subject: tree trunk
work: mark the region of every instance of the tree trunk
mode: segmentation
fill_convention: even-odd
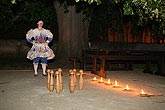
[[[88,44],[88,26],[82,21],[83,17],[82,13],[76,13],[76,11],[75,6],[69,6],[68,9],[71,10],[67,13],[64,13],[64,8],[62,3],[61,7],[60,5],[56,0],[54,3],[55,10],[56,9],[58,24],[59,40],[58,47],[56,55],[56,61],[61,64],[65,64],[68,63],[70,57],[81,57],[81,52],[83,48],[87,48]]]

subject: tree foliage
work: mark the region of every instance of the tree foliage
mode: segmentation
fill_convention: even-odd
[[[34,28],[36,25],[37,20],[41,19],[44,20],[45,24],[47,25],[45,25],[48,29],[48,27],[52,27],[51,29],[56,29],[56,17],[55,10],[52,4],[51,5],[52,1],[50,0],[16,0],[1,0],[0,3],[0,16],[1,14],[0,23],[1,21],[0,29],[0,33],[3,33],[15,31],[15,32],[18,31],[18,25],[29,26],[33,26],[30,28]],[[24,27],[19,27],[22,28],[26,28]],[[53,30],[55,31],[57,30]]]
[[[156,20],[160,20],[160,18],[165,17],[163,13],[162,15],[162,10],[161,6],[163,2],[162,0],[112,0],[109,2],[119,4],[121,3],[124,4],[123,7],[119,7],[124,11],[124,15],[135,15],[135,14],[139,16],[139,25],[141,25],[145,23],[146,21],[155,19]],[[74,0],[77,2],[82,2],[82,1],[86,2],[90,4],[94,3],[98,3],[96,4],[98,5],[102,3],[102,1],[106,2],[103,0]],[[106,1],[108,4],[108,0]]]
[[[136,25],[139,26],[146,26],[146,25],[150,26],[151,30],[153,30],[153,33],[162,33],[162,31],[165,26],[165,19],[164,4],[165,4],[163,0],[56,0],[58,1],[65,4],[64,7],[66,13],[69,11],[67,7],[69,5],[76,5],[78,10],[83,10],[83,12],[85,16],[84,18],[90,20],[95,12],[93,12],[93,10],[105,3],[106,3],[108,7],[107,8],[108,12],[105,12],[107,13],[116,12],[115,10],[118,10],[119,13],[118,14],[120,18],[120,21],[121,23],[124,16],[128,16],[134,19]],[[17,20],[20,19],[20,16],[14,17],[16,16],[12,16],[16,13],[11,10],[11,8],[14,6],[12,5],[16,6],[20,3],[19,2],[26,4],[23,6],[27,8],[19,9],[21,10],[25,9],[26,14],[24,14],[28,17],[23,16],[25,17],[23,18],[26,22],[26,19],[31,19],[31,21],[37,18],[42,17],[46,19],[48,19],[47,16],[43,16],[37,15],[38,13],[42,11],[44,14],[51,15],[52,13],[53,12],[49,10],[49,8],[44,9],[41,7],[36,6],[35,2],[41,2],[41,6],[43,5],[42,2],[44,1],[44,3],[51,3],[51,0],[44,0],[39,1],[35,0],[0,0],[4,2],[9,6],[5,8],[2,9],[4,10],[2,14],[1,12],[2,15],[7,15],[6,18],[11,18],[8,22],[12,23]],[[28,1],[33,1],[33,4],[27,4]],[[102,12],[103,16],[105,13],[103,12]],[[17,15],[21,15],[20,11],[19,14]],[[31,13],[29,14],[26,13]],[[1,28],[4,26],[0,27]]]
[[[118,13],[119,18],[120,16],[120,21],[126,16],[128,20],[129,19],[132,20],[134,29],[132,29],[133,31],[131,32],[136,33],[139,26],[140,27],[145,27],[147,26],[151,30],[153,35],[159,39],[160,39],[163,37],[163,33],[165,36],[165,1],[163,0],[74,0],[77,2],[86,2],[90,4],[95,4],[100,5],[105,3],[103,2],[106,2],[110,11],[108,12],[111,12],[111,7],[115,6],[116,3],[116,10],[113,10],[114,14],[115,12],[116,14],[117,10],[120,10],[120,13]],[[118,22],[118,24],[122,24],[120,23],[122,22]],[[105,19],[109,19],[108,17]],[[114,5],[111,5],[112,4]]]

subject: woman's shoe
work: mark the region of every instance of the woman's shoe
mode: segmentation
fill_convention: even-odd
[[[38,76],[38,74],[34,74],[34,77]]]
[[[47,76],[47,74],[42,74],[43,76]]]

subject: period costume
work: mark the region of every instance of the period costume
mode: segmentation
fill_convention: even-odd
[[[45,72],[46,70],[47,60],[53,59],[55,56],[55,55],[52,49],[50,47],[49,49],[48,43],[50,43],[51,42],[53,38],[53,34],[48,30],[43,28],[41,30],[37,28],[33,29],[32,29],[27,32],[26,37],[27,42],[29,42],[33,44],[32,48],[30,50],[27,54],[27,58],[31,60],[33,60],[34,69],[35,71],[35,75],[37,75],[37,72],[39,60],[41,62],[43,71],[43,75],[47,74]],[[42,22],[40,21],[37,24]]]

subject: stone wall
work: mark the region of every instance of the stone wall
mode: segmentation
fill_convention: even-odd
[[[104,42],[91,42],[91,47],[89,48],[94,49],[112,49],[113,51],[113,49],[117,50],[115,49],[124,50],[144,50],[161,51],[165,51],[165,45],[163,44],[152,44],[136,43],[112,43],[106,42],[108,43]],[[19,54],[26,54],[30,49],[32,45],[30,45],[25,41],[27,40],[4,40],[0,39],[0,55],[4,55],[11,54],[9,55]],[[50,46],[54,51],[55,53],[57,50],[57,42],[53,42],[51,46]]]
[[[26,54],[30,49],[32,45],[29,44],[25,41],[27,40],[4,40],[0,39],[0,55],[9,55],[7,54],[11,55],[14,54],[12,55],[19,54]],[[51,46],[51,47],[54,51],[55,52],[57,48],[56,42],[55,44],[54,42]]]

